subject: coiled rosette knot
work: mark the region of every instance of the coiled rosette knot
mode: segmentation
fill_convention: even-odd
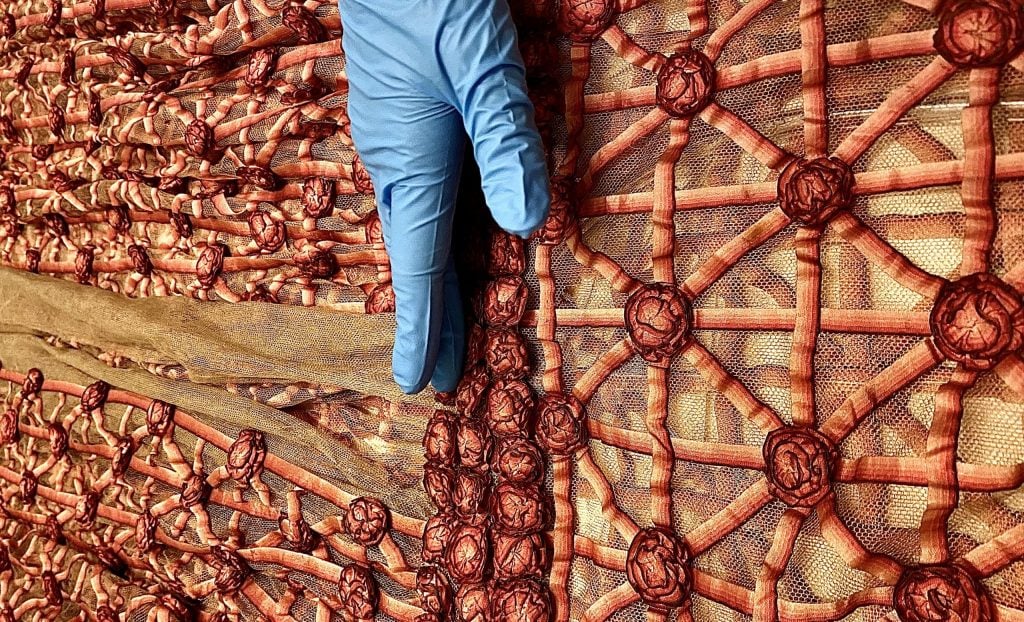
[[[684,542],[676,533],[661,527],[654,527],[642,530],[635,536],[627,553],[626,564],[627,580],[640,597],[654,610],[663,611],[686,605],[690,598],[693,587],[689,553]]]
[[[226,468],[229,476],[233,479],[240,482],[249,482],[261,474],[266,454],[266,447],[264,434],[258,430],[246,429],[240,432],[238,437],[228,449]]]
[[[893,605],[901,622],[991,622],[996,619],[992,602],[981,583],[963,568],[955,565],[932,565],[906,569],[894,588]]]
[[[375,546],[380,544],[390,527],[390,513],[386,506],[378,499],[367,497],[360,497],[355,499],[349,504],[349,508],[343,519],[343,525],[346,531],[355,541],[364,546]]]
[[[454,595],[448,578],[437,566],[422,566],[417,570],[415,586],[422,608],[428,612],[441,616],[446,616],[452,608]]]
[[[1024,306],[1018,293],[1006,283],[992,275],[980,273],[969,275],[945,285],[940,291],[930,317],[931,329],[935,344],[943,355],[970,370],[981,371],[991,369],[1006,355],[1018,350],[1024,343]]]
[[[613,0],[562,0],[559,7],[558,18],[558,24],[559,30],[573,41],[579,43],[587,43],[596,40],[603,32],[609,28],[615,19],[617,11],[617,3]]]
[[[587,443],[586,413],[583,404],[572,394],[547,393],[538,402],[536,431],[538,440],[547,452],[555,456],[569,456]]]
[[[490,565],[491,551],[490,539],[487,530],[484,526],[469,524],[464,524],[454,531],[451,536],[444,556],[445,568],[453,579],[461,583],[476,583],[482,581]]]
[[[793,220],[804,226],[817,227],[826,223],[837,211],[850,208],[856,199],[853,194],[854,176],[848,164],[836,157],[818,157],[810,160],[799,158],[790,162],[783,171],[778,180],[778,194],[782,211]]]
[[[1024,7],[1016,0],[947,0],[938,7],[939,26],[933,37],[935,48],[944,59],[955,65],[963,67],[974,67],[999,66],[1012,60],[1024,47]]]
[[[498,584],[493,591],[490,598],[491,610],[490,622],[549,622],[551,615],[551,596],[547,588],[530,579],[518,579]]]
[[[357,563],[352,563],[344,567],[340,574],[338,585],[342,608],[346,614],[357,620],[372,620],[376,614],[379,604],[379,590],[372,572],[368,567]]]
[[[459,519],[455,514],[442,512],[434,515],[426,521],[422,535],[422,551],[421,556],[426,563],[433,563],[441,561],[449,547],[449,542],[453,533],[460,525]]]
[[[659,70],[656,85],[656,102],[669,115],[678,118],[688,118],[704,109],[713,100],[715,93],[715,69],[711,61],[700,51],[688,49],[671,55]]]
[[[664,366],[681,350],[691,337],[692,315],[690,304],[680,289],[673,285],[665,283],[653,283],[642,286],[633,292],[627,300],[624,310],[626,330],[633,348],[642,358],[655,365]]]
[[[499,327],[508,327],[517,325],[522,318],[526,308],[528,293],[527,286],[521,277],[514,275],[502,275],[488,283],[479,303],[479,314],[490,326]]]
[[[551,178],[550,187],[551,200],[548,218],[540,229],[531,236],[543,245],[557,245],[562,243],[571,231],[576,222],[576,204],[575,189],[572,183],[568,178],[559,176]]]
[[[793,426],[784,426],[769,433],[763,447],[763,452],[769,489],[776,498],[790,506],[801,507],[813,507],[831,492],[831,479],[834,463],[839,454],[830,439],[813,429]]]

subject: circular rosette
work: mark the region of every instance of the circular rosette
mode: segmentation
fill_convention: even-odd
[[[499,476],[509,481],[522,484],[535,482],[539,480],[543,474],[543,458],[537,446],[532,442],[526,439],[513,437],[504,439],[500,442],[494,460],[494,466]]]
[[[222,593],[230,593],[237,592],[244,584],[251,571],[251,569],[245,560],[235,552],[222,546],[214,546],[211,551],[214,559],[214,563],[217,567],[217,572],[214,579],[215,588]]]
[[[498,584],[490,596],[491,606],[491,622],[549,622],[551,615],[550,593],[547,588],[529,579],[520,579]]]
[[[310,218],[317,219],[329,216],[333,211],[336,199],[336,187],[334,181],[323,177],[312,177],[305,179],[302,189],[302,202],[304,214]]]
[[[491,276],[499,276],[505,274],[521,274],[525,266],[525,253],[522,239],[504,231],[496,231],[491,235],[488,253],[488,271]]]
[[[611,26],[616,16],[617,3],[613,0],[561,0],[558,15],[558,29],[573,41],[580,43],[592,42]]]
[[[1024,44],[1024,7],[1016,0],[947,0],[939,6],[939,26],[934,35],[934,45],[941,56],[954,65],[969,67],[998,66],[1007,63],[1019,54]]]
[[[487,334],[485,329],[479,323],[473,323],[468,332],[466,354],[466,367],[469,368],[483,361],[485,351]]]
[[[490,598],[490,591],[487,585],[478,583],[479,584],[463,584],[457,592],[455,598],[455,607],[459,620],[466,622],[488,622],[489,618]]]
[[[815,227],[822,225],[839,210],[850,208],[854,202],[853,188],[854,182],[853,172],[846,163],[836,157],[822,157],[810,160],[796,159],[790,162],[783,171],[778,180],[778,194],[782,211],[790,218],[804,226]]]
[[[99,508],[99,493],[93,490],[89,490],[83,495],[75,505],[75,517],[82,526],[89,529],[96,521],[96,512]]]
[[[143,276],[150,276],[153,270],[152,263],[144,246],[132,244],[127,247],[127,252],[132,264],[133,271]]]
[[[769,489],[776,498],[790,506],[803,507],[813,507],[831,492],[831,476],[834,463],[838,455],[836,448],[828,438],[815,430],[808,428],[786,426],[769,432],[764,445],[763,452]]]
[[[456,455],[456,428],[457,424],[454,416],[450,412],[442,410],[436,410],[428,422],[424,433],[423,444],[425,456],[429,461],[445,464],[452,464]]]
[[[423,469],[424,473],[423,480],[424,488],[428,496],[437,508],[443,511],[452,506],[452,496],[455,476],[452,470],[448,468],[427,463]]]
[[[451,610],[453,595],[451,585],[447,577],[438,567],[428,565],[419,567],[416,573],[416,591],[419,596],[421,607],[428,612],[443,616]]]
[[[128,579],[129,571],[129,567],[120,554],[108,546],[102,545],[92,550],[99,562],[105,569],[121,579]]]
[[[148,510],[141,514],[139,519],[136,523],[134,533],[137,549],[140,556],[152,550],[157,546],[156,531],[158,527],[158,521]]]
[[[256,186],[259,190],[278,190],[281,186],[282,182],[281,178],[268,168],[264,166],[241,166],[234,171],[242,183],[249,183]]]
[[[0,242],[10,239],[13,240],[19,237],[23,229],[22,225],[15,216],[8,214],[0,214]]]
[[[97,622],[119,622],[121,618],[120,612],[118,612],[105,605],[97,607],[96,614],[96,618]],[[0,621],[2,621],[3,617],[0,617]]]
[[[521,435],[526,431],[535,403],[532,391],[528,385],[519,380],[498,380],[493,384],[488,393],[486,401],[485,419],[493,433],[499,436]]]
[[[373,619],[377,612],[379,599],[379,592],[377,584],[371,570],[365,566],[355,563],[345,566],[341,571],[338,584],[341,605],[345,613],[352,618],[360,621]]]
[[[491,499],[491,513],[496,528],[499,532],[511,535],[526,535],[539,532],[546,526],[546,503],[539,488],[534,485],[521,485],[508,482],[504,482],[497,487]]]
[[[185,479],[181,487],[180,494],[180,501],[182,508],[187,510],[198,505],[204,505],[209,498],[211,491],[211,487],[206,480],[206,474],[201,471],[191,475]]]
[[[47,433],[50,451],[54,459],[60,460],[65,456],[69,446],[69,438],[67,430],[60,423],[52,422],[47,425]]]
[[[454,580],[460,583],[476,583],[482,581],[488,569],[490,558],[490,543],[486,527],[469,524],[464,524],[454,531],[451,537],[444,557],[445,563],[445,568]]]
[[[993,622],[996,618],[992,602],[981,584],[964,569],[954,565],[935,565],[906,569],[894,589],[894,608],[902,622]]]
[[[336,258],[333,253],[313,247],[304,250],[293,255],[293,260],[296,266],[302,273],[305,277],[316,279],[329,279],[334,277],[339,270],[339,266]]]
[[[0,418],[0,445],[11,445],[17,443],[20,439],[20,430],[18,426],[18,413],[13,409],[7,409]]]
[[[38,489],[38,479],[33,470],[26,470],[22,472],[19,482],[19,492],[25,504],[30,504],[34,502]]]
[[[275,221],[269,213],[264,211],[253,211],[248,218],[249,232],[255,243],[261,251],[269,253],[275,252],[281,248],[287,239],[285,223]]]
[[[624,311],[626,329],[633,349],[644,359],[654,364],[667,365],[669,359],[678,353],[690,338],[692,322],[690,304],[681,291],[674,285],[663,283],[651,283],[643,286],[634,291],[627,300]]]
[[[187,126],[184,138],[184,142],[187,153],[199,158],[206,158],[213,148],[214,142],[214,134],[212,128],[202,120],[196,119]]]
[[[37,368],[31,368],[27,372],[21,388],[21,394],[24,399],[32,399],[38,396],[38,393],[42,390],[44,382],[44,374]]]
[[[994,367],[1002,357],[1019,349],[1024,341],[1024,311],[1019,294],[1003,281],[992,275],[980,273],[967,276],[946,285],[941,289],[930,317],[931,328],[935,344],[943,355],[971,370],[982,371]]]
[[[519,536],[498,533],[494,539],[494,565],[496,579],[503,580],[532,577],[542,578],[546,575],[550,556],[547,543],[541,533]]]
[[[41,256],[39,249],[31,248],[25,251],[25,270],[34,274],[39,274],[39,267]]]
[[[185,238],[189,238],[193,235],[194,229],[192,219],[189,214],[182,212],[171,212],[169,215],[169,221],[178,236]]]
[[[549,393],[542,396],[538,404],[536,430],[538,439],[546,451],[556,456],[568,456],[587,443],[586,415],[583,404],[572,394]]]
[[[250,302],[273,303],[278,303],[279,301],[275,295],[265,286],[262,284],[256,284],[251,291],[246,291],[242,296],[243,300]]]
[[[229,476],[233,479],[240,482],[248,482],[259,475],[262,471],[266,453],[266,447],[263,433],[252,429],[241,430],[238,437],[228,449],[226,468]]]
[[[529,354],[526,343],[517,331],[510,329],[489,329],[487,338],[485,356],[487,368],[493,377],[510,380],[521,379],[529,373]]]
[[[452,535],[459,525],[459,519],[452,513],[439,513],[428,519],[425,524],[422,536],[422,557],[424,562],[431,563],[442,561],[445,551],[449,549],[449,542]]]
[[[55,607],[59,607],[64,601],[61,582],[52,571],[47,570],[42,572],[40,578],[42,579],[43,595],[46,600],[48,605]]]
[[[476,414],[479,407],[483,404],[483,399],[491,382],[484,365],[478,365],[469,369],[460,380],[456,392],[456,405],[459,412],[463,415],[468,417]]]
[[[352,179],[355,190],[362,194],[374,194],[374,189],[371,177],[369,173],[358,154],[354,154],[352,162]]]
[[[251,88],[256,88],[264,86],[268,83],[270,77],[276,69],[277,55],[277,51],[273,48],[260,48],[250,54],[247,64],[244,80],[245,84]]]
[[[223,271],[224,258],[229,255],[228,248],[223,244],[218,242],[204,247],[197,258],[195,266],[196,277],[201,286],[208,288],[213,286]]]
[[[46,519],[41,532],[44,537],[59,545],[63,545],[67,542],[61,523],[53,516],[48,516]]]
[[[384,245],[383,230],[383,225],[377,213],[373,212],[365,219],[363,225],[367,244]]]
[[[95,247],[88,245],[79,249],[75,256],[74,267],[74,272],[77,282],[81,284],[89,284],[94,274]]]
[[[146,418],[147,432],[151,435],[158,437],[164,436],[168,431],[173,423],[174,415],[176,407],[160,400],[153,400],[147,409]]]
[[[134,440],[131,435],[126,435],[118,440],[114,448],[114,452],[110,459],[111,469],[111,474],[116,478],[122,478],[127,471],[134,453],[136,449]]]
[[[692,590],[692,578],[690,566],[690,556],[684,542],[676,533],[662,527],[655,527],[642,530],[635,536],[627,553],[626,566],[627,580],[639,596],[653,609],[666,610],[684,605],[689,601]]]
[[[659,70],[656,85],[656,102],[669,115],[679,118],[687,118],[699,112],[713,100],[715,92],[715,69],[711,61],[701,52],[691,49],[686,49],[670,56]]]
[[[489,462],[493,444],[492,436],[483,422],[477,419],[464,419],[459,424],[457,434],[457,445],[460,461],[463,466],[472,469],[481,468]]]
[[[480,303],[479,315],[491,326],[500,327],[517,325],[523,317],[526,307],[528,292],[526,285],[521,277],[514,275],[504,275],[494,279],[487,284]]]
[[[378,499],[366,497],[360,497],[353,500],[349,505],[349,509],[343,520],[344,529],[355,541],[364,546],[374,546],[380,544],[390,527],[390,514],[386,506]]]
[[[467,517],[475,515],[483,510],[490,491],[490,476],[466,469],[461,469],[455,477],[452,500],[457,512],[462,515]]]
[[[132,220],[129,210],[124,206],[114,206],[105,210],[105,220],[112,230],[121,235],[128,235],[132,224]]]
[[[365,303],[365,310],[367,314],[390,313],[395,312],[396,308],[395,293],[393,287],[390,283],[382,283],[374,287],[368,294]]]
[[[576,215],[574,190],[569,180],[564,177],[556,177],[551,179],[550,190],[551,199],[548,217],[541,229],[534,233],[532,237],[538,240],[541,245],[557,245],[564,241],[575,221]]]

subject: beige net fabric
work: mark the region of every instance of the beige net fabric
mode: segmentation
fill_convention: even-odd
[[[350,146],[337,9],[331,3],[18,0],[0,6],[0,375],[5,384],[0,435],[0,622],[56,620],[517,621],[573,620],[1009,622],[1024,620],[1024,360],[1024,248],[1021,212],[1024,7],[1016,0],[617,0],[521,1],[512,5],[552,174],[553,213],[541,233],[525,243],[492,229],[471,194],[461,197],[460,273],[472,319],[465,375],[456,394],[401,397],[389,381],[393,292],[368,176]]]

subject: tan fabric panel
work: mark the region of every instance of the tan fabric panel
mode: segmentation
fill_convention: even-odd
[[[54,336],[70,341],[92,345],[139,362],[180,364],[188,370],[190,380],[199,384],[250,381],[308,382],[338,386],[366,394],[430,406],[432,395],[405,396],[392,381],[389,358],[395,329],[392,314],[368,315],[254,302],[233,304],[198,301],[184,297],[128,299],[105,290],[0,267],[0,304],[0,323],[5,331]]]

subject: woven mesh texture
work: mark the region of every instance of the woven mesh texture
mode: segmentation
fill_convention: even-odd
[[[523,0],[512,5],[552,175],[552,216],[526,243],[494,230],[469,177],[459,207],[458,258],[471,327],[465,374],[457,392],[404,400],[385,390],[389,344],[378,336],[392,329],[393,293],[371,185],[349,139],[338,11],[332,3],[14,0],[0,5],[0,349],[3,405],[0,440],[0,621],[381,620],[547,621],[1024,621],[1024,300],[1024,129],[1024,7],[1016,0]]]

